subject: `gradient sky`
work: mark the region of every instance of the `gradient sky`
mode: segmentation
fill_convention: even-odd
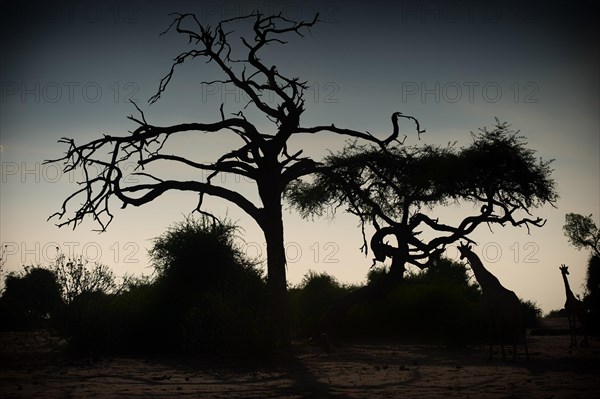
[[[7,249],[7,270],[15,270],[24,264],[48,264],[56,256],[56,245],[67,255],[82,254],[112,266],[118,275],[126,273],[151,274],[147,254],[153,239],[196,207],[196,195],[171,193],[146,206],[120,211],[114,201],[115,219],[105,234],[90,231],[97,227],[90,219],[74,231],[45,221],[76,187],[77,175],[62,174],[56,165],[40,165],[43,160],[59,157],[67,148],[56,141],[65,135],[82,143],[104,134],[123,135],[137,126],[125,118],[136,111],[128,100],[136,100],[150,122],[157,125],[218,120],[219,103],[224,102],[225,112],[237,112],[245,105],[244,96],[225,87],[205,87],[200,82],[220,77],[212,66],[200,61],[182,65],[159,103],[147,105],[175,56],[188,48],[186,38],[174,34],[158,37],[171,21],[170,12],[196,12],[201,22],[212,24],[221,19],[246,14],[256,8],[265,13],[276,12],[293,19],[311,19],[319,9],[322,21],[302,39],[290,38],[287,46],[274,46],[262,55],[266,64],[275,64],[282,75],[298,76],[313,85],[301,123],[306,126],[330,123],[385,136],[391,131],[390,115],[397,110],[417,117],[426,130],[421,143],[469,145],[472,131],[493,124],[495,116],[519,129],[539,156],[552,160],[560,197],[557,206],[534,210],[534,214],[548,219],[543,229],[493,228],[493,234],[484,226],[472,236],[480,245],[475,249],[502,283],[522,298],[535,301],[546,311],[563,307],[565,296],[558,265],[570,265],[572,291],[582,294],[588,253],[571,248],[562,231],[565,213],[593,214],[597,224],[600,220],[599,50],[592,1],[528,3],[460,1],[401,2],[297,1],[274,2],[202,1],[51,2],[42,7],[23,1],[10,6],[2,5],[0,129],[1,156],[0,240]],[[285,212],[285,228],[289,282],[297,284],[308,269],[326,271],[346,283],[363,282],[372,262],[358,251],[362,241],[356,219],[339,212],[334,219],[302,220],[293,211]],[[198,133],[185,136],[171,147],[201,161],[214,160],[235,142],[231,135]],[[232,205],[218,200],[206,201],[206,209],[239,223],[246,252],[252,256],[265,254],[264,239],[252,220]],[[301,149],[317,158],[344,145],[341,138],[330,134],[294,139],[290,151]],[[442,220],[455,219],[471,210],[466,206],[435,210]],[[253,196],[252,185],[229,177],[225,184]],[[412,124],[406,121],[407,145],[419,144]],[[255,120],[258,127],[267,131],[273,128],[262,119]],[[446,255],[457,258],[456,247],[449,247]]]

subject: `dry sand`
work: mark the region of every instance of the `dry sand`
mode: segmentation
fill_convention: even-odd
[[[201,398],[301,398],[305,397],[372,398],[562,398],[600,398],[600,340],[591,337],[589,346],[569,349],[569,335],[529,336],[530,361],[521,356],[514,362],[496,357],[488,361],[486,347],[475,347],[458,351],[430,345],[387,344],[338,344],[331,353],[301,343],[294,346],[295,355],[286,361],[256,364],[222,359],[142,358],[112,357],[93,359],[67,355],[56,340],[46,334],[16,333],[0,333],[0,398],[167,398],[178,397]],[[546,327],[563,328],[564,319],[546,320]]]

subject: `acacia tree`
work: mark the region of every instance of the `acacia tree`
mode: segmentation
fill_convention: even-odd
[[[592,215],[585,216],[574,213],[567,213],[565,216],[565,224],[563,227],[564,234],[568,237],[570,243],[579,250],[583,248],[591,250],[593,256],[600,258],[600,229],[598,228],[593,220]]]
[[[67,214],[70,202],[81,203],[74,213],[58,224],[76,226],[87,217],[93,218],[104,232],[113,218],[108,200],[114,197],[122,203],[122,207],[143,205],[170,191],[188,191],[200,194],[196,209],[201,212],[204,196],[214,196],[233,203],[254,219],[264,233],[267,249],[267,269],[274,337],[282,345],[289,343],[286,275],[282,211],[282,194],[290,182],[319,170],[325,166],[302,154],[302,149],[292,153],[288,147],[289,138],[299,134],[316,134],[328,132],[370,143],[382,148],[398,141],[398,118],[407,118],[417,123],[417,131],[421,133],[417,120],[411,116],[395,113],[392,118],[394,132],[381,140],[370,133],[334,126],[303,126],[300,121],[304,108],[304,92],[310,87],[298,78],[285,75],[260,56],[266,46],[285,44],[284,38],[291,35],[301,36],[318,21],[318,13],[312,21],[296,22],[278,15],[266,16],[256,12],[250,15],[223,20],[213,28],[202,24],[194,14],[176,14],[168,29],[186,37],[192,48],[177,55],[170,70],[160,82],[157,93],[149,99],[150,104],[158,101],[175,75],[176,68],[183,63],[198,59],[215,64],[223,74],[223,79],[207,83],[232,84],[248,96],[249,100],[245,107],[227,117],[222,103],[214,122],[193,122],[162,126],[150,123],[140,108],[134,104],[140,116],[128,118],[139,126],[130,134],[122,136],[107,135],[84,144],[76,144],[73,139],[63,138],[59,141],[69,146],[65,156],[49,162],[64,162],[64,172],[82,168],[84,178],[79,189],[65,199],[60,210],[51,216],[61,219]],[[204,163],[186,157],[165,153],[164,144],[189,132],[202,133],[234,134],[239,138],[239,146],[222,155],[214,162]],[[255,183],[260,203],[255,203],[240,193],[218,184],[220,174],[232,174]],[[162,178],[156,166],[169,164],[209,173],[205,180],[175,180]],[[264,133],[242,112],[248,107],[253,107],[269,119],[275,127],[275,133]],[[139,180],[134,184],[124,178],[125,163],[131,159],[137,162],[136,174]],[[250,35],[242,36],[236,48],[230,38],[232,32],[248,26]]]
[[[369,243],[376,262],[391,258],[391,265],[386,275],[361,289],[354,291],[334,305],[322,318],[319,332],[327,332],[335,321],[352,304],[373,295],[381,295],[402,281],[407,263],[423,269],[439,258],[447,246],[460,240],[475,243],[469,236],[481,224],[523,226],[530,230],[530,226],[541,227],[546,221],[532,216],[530,210],[548,203],[554,205],[558,197],[551,174],[550,161],[536,158],[522,137],[507,124],[497,120],[493,129],[484,128],[473,134],[472,145],[458,149],[453,145],[442,147],[427,145],[418,147],[392,146],[383,149],[376,146],[351,144],[340,153],[329,156],[325,161],[327,168],[323,168],[312,181],[298,180],[289,185],[287,195],[304,216],[321,213],[325,206],[344,207],[359,218],[362,227],[365,253],[368,249],[364,226],[371,225],[376,229]],[[436,207],[470,202],[477,210],[455,225],[446,223],[433,216]],[[385,240],[394,237],[395,245]]]
[[[588,322],[588,327],[596,331],[600,330],[600,231],[593,219],[592,214],[586,216],[574,213],[567,213],[565,217],[564,233],[568,238],[570,243],[577,249],[589,249],[591,254],[588,260],[586,276],[586,291],[584,300],[591,313]]]

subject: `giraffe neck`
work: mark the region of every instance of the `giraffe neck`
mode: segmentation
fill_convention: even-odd
[[[477,255],[470,251],[467,255],[467,259],[469,262],[477,280],[482,289],[485,290],[494,287],[501,286],[499,280],[490,272],[486,269]]]
[[[576,299],[572,291],[571,291],[567,277],[568,276],[564,273],[562,273],[563,280],[564,282],[566,295],[569,300],[571,298]]]

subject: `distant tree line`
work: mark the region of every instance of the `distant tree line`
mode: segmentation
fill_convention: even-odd
[[[257,261],[248,258],[235,243],[236,226],[228,222],[205,217],[198,219],[188,218],[174,226],[155,240],[150,253],[155,271],[152,277],[140,278],[129,277],[117,285],[115,275],[106,266],[87,262],[83,258],[67,259],[61,254],[50,267],[32,266],[6,276],[6,289],[0,300],[0,327],[4,330],[51,329],[66,338],[72,348],[86,352],[107,353],[220,353],[252,356],[270,354],[275,350],[270,339],[268,291],[264,274]],[[409,273],[405,284],[370,301],[354,305],[337,325],[336,337],[343,339],[382,339],[433,342],[454,346],[464,345],[485,339],[484,317],[479,308],[479,288],[472,282],[464,264],[440,258],[423,271]],[[290,288],[289,311],[293,338],[305,340],[312,336],[323,314],[334,301],[362,286],[358,285],[344,285],[328,274],[309,272],[300,284]],[[530,325],[535,323],[541,312],[534,303],[523,303],[528,312]],[[371,270],[367,284],[384,277],[387,272],[382,266]]]

